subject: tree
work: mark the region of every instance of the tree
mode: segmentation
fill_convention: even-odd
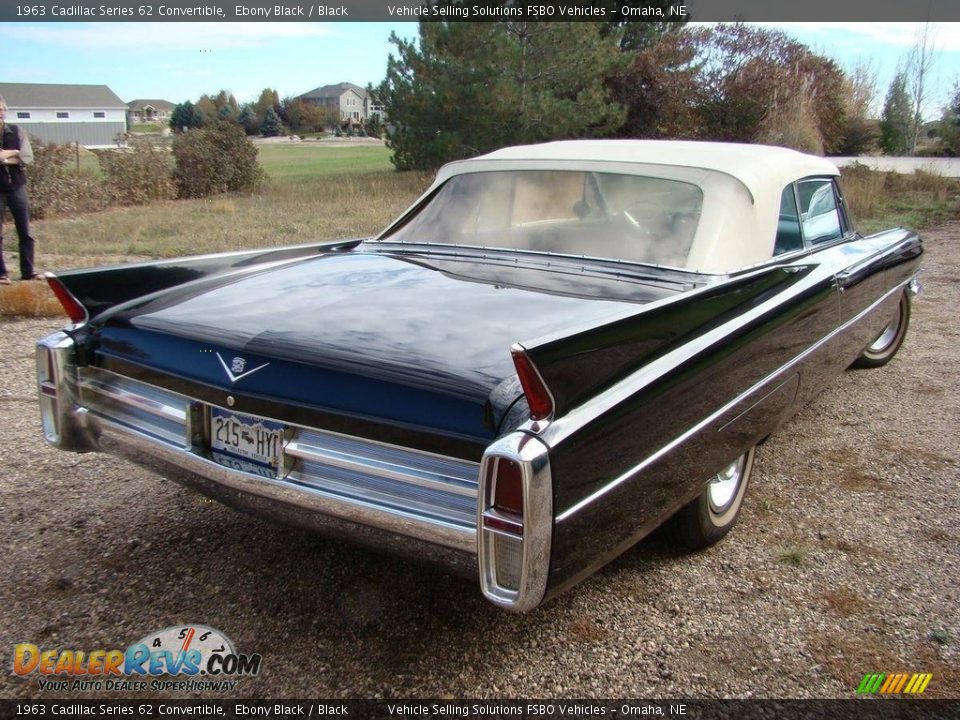
[[[692,32],[666,34],[654,45],[634,53],[629,65],[618,69],[607,81],[612,93],[626,107],[625,123],[613,133],[617,136],[633,138],[697,138],[701,127],[696,111],[701,99],[699,79],[700,64],[697,60],[697,49]]]
[[[679,31],[687,22],[687,16],[678,16],[673,20],[655,21],[646,19],[624,20],[624,8],[628,12],[636,7],[636,3],[614,0],[612,13],[616,20],[608,21],[603,24],[602,31],[604,35],[613,34],[617,36],[620,49],[625,52],[637,52],[654,47],[669,34]],[[648,0],[643,4],[645,8],[658,8],[666,18],[673,7],[671,0]]]
[[[268,109],[271,108],[278,114],[281,108],[279,97],[276,90],[269,88],[265,88],[261,93],[258,99],[253,105],[253,109],[260,122],[262,122]]]
[[[907,88],[907,77],[902,69],[897,72],[889,87],[884,105],[880,123],[880,135],[879,144],[884,153],[891,155],[902,155],[910,149],[913,118],[911,98]]]
[[[398,54],[389,56],[386,78],[376,92],[394,129],[387,143],[393,151],[392,161],[400,169],[433,169],[448,160],[472,156],[508,144],[525,143],[606,133],[622,124],[622,108],[612,100],[602,80],[620,63],[615,38],[601,35],[600,26],[593,23],[523,22],[468,23],[456,22],[420,22],[418,43],[390,36]]]
[[[701,28],[688,28],[665,34],[657,44],[632,54],[632,62],[608,80],[615,96],[627,105],[627,122],[615,134],[630,137],[686,137],[739,142],[768,142],[819,153],[835,149],[843,138],[845,110],[842,72],[833,61],[810,51],[807,47],[780,32],[740,24]]]
[[[185,101],[175,106],[169,121],[169,126],[173,132],[178,133],[190,129],[200,127],[203,123],[203,113],[197,110],[191,101]]]
[[[318,105],[296,98],[286,97],[281,104],[283,111],[279,116],[293,132],[315,132],[323,128],[325,119],[325,110]]]
[[[943,110],[938,129],[944,153],[951,156],[960,156],[960,78],[954,84],[952,99]]]
[[[241,108],[238,118],[238,122],[244,130],[247,135],[255,135],[259,134],[260,128],[260,122],[252,105],[248,103]]]
[[[718,26],[698,31],[698,58],[701,63],[700,84],[703,95],[700,113],[703,130],[710,139],[745,142],[763,141],[785,143],[788,137],[778,138],[784,128],[799,117],[811,125],[802,129],[791,129],[790,135],[808,142],[819,137],[815,147],[804,144],[801,149],[817,152],[833,150],[840,142],[844,126],[843,75],[834,61],[811,52],[809,48],[778,31],[739,24]],[[799,110],[805,105],[809,106],[809,112]]]
[[[279,116],[275,111],[273,107],[269,107],[266,111],[260,128],[261,134],[265,137],[275,137],[283,134],[283,126]]]
[[[861,155],[870,151],[875,145],[877,138],[877,129],[875,121],[870,118],[876,93],[876,70],[870,62],[860,61],[844,76],[844,95],[846,99],[846,126],[838,151],[842,155]]]
[[[934,63],[934,40],[930,23],[926,22],[917,33],[914,45],[908,56],[906,67],[911,97],[913,102],[910,134],[909,141],[909,151],[912,156],[916,154],[917,144],[923,121],[922,117],[923,107],[928,99],[930,76],[932,72]]]

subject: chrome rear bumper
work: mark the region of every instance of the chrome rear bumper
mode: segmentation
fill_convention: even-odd
[[[100,450],[129,460],[238,509],[422,561],[434,562],[459,573],[478,578],[486,598],[510,611],[526,611],[538,606],[546,595],[552,532],[552,484],[547,445],[521,429],[492,443],[478,463],[265,418],[280,425],[282,449],[270,458],[274,464],[260,465],[210,448],[212,404],[92,366],[77,366],[74,340],[61,331],[37,343],[37,362],[42,424],[46,441],[59,448],[81,452]],[[478,526],[495,510],[497,469],[504,463],[517,467],[521,481],[523,513],[507,542],[486,525],[478,542]]]
[[[46,440],[59,448],[76,451],[98,450],[121,456],[237,508],[398,553],[438,562],[477,575],[476,509],[479,463],[384,444],[372,440],[335,434],[312,428],[287,425],[279,468],[276,472],[238,459],[235,463],[211,453],[205,437],[208,405],[171,391],[96,368],[74,366],[74,341],[61,331],[38,342],[37,361],[43,427]]]

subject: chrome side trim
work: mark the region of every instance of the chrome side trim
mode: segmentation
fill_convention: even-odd
[[[613,480],[557,515],[556,520],[560,522],[566,520],[584,508],[631,479],[640,472],[716,421],[749,396],[792,369],[810,355],[836,336],[854,325],[888,298],[900,292],[916,278],[901,282],[855,316],[839,326],[776,370],[766,376],[709,415],[685,432]]]
[[[476,512],[477,531],[476,536],[481,589],[486,598],[500,607],[515,612],[525,612],[536,608],[544,599],[549,572],[553,522],[553,494],[548,452],[548,448],[538,437],[522,432],[514,432],[494,442],[485,452],[480,469],[480,484]],[[494,465],[500,457],[517,463],[522,470],[524,513],[523,522],[522,559],[519,587],[515,589],[502,587],[497,581],[496,554],[496,540],[497,536],[516,537],[484,526],[484,517],[491,509],[489,505],[491,490],[487,485],[492,479]]]
[[[383,460],[379,461],[368,456],[330,448],[313,446],[304,440],[301,436],[285,445],[284,453],[294,457],[348,470],[359,471],[369,471],[374,468],[377,476],[429,489],[439,490],[473,499],[476,495],[476,472],[477,464],[464,462],[459,466],[467,468],[468,472],[444,471],[440,468],[432,469],[417,468]]]

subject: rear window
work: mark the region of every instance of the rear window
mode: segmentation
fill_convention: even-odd
[[[385,240],[493,247],[617,259],[684,267],[699,222],[703,199],[700,187],[684,182],[644,176],[576,171],[528,170],[471,173],[452,177],[409,221]]]

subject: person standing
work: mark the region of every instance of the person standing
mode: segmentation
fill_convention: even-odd
[[[2,142],[0,152],[0,284],[10,284],[3,258],[2,238],[4,209],[9,208],[15,224],[19,241],[19,261],[22,280],[42,279],[34,267],[34,255],[35,243],[29,231],[29,210],[24,167],[33,162],[33,152],[27,134],[15,125],[7,124],[6,119],[7,106],[5,100],[0,95],[0,131],[2,131]]]

